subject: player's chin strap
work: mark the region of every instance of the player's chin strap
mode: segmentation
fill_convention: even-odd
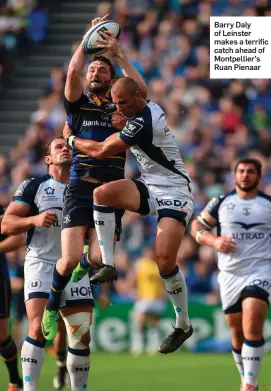
[[[75,314],[74,314],[63,317],[66,327],[69,345],[70,348],[80,350],[84,350],[89,348],[90,340],[90,323],[91,325],[90,316],[90,312],[80,312]]]
[[[206,220],[203,216],[202,214],[197,218],[204,227],[200,228],[196,233],[196,237],[195,238],[198,244],[201,244],[200,239],[202,235],[206,232],[210,231],[212,228],[212,227]]]

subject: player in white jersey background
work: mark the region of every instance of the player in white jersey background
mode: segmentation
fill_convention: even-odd
[[[158,219],[158,225],[155,249],[156,260],[160,274],[164,281],[176,315],[176,328],[160,345],[158,349],[161,353],[170,353],[175,351],[194,333],[188,317],[187,292],[185,280],[176,263],[176,256],[187,225],[193,212],[193,200],[189,184],[190,180],[181,158],[180,153],[173,136],[168,127],[165,113],[158,105],[141,97],[138,85],[134,80],[126,77],[120,79],[113,85],[111,93],[118,110],[126,117],[120,132],[109,137],[103,142],[98,142],[80,139],[71,135],[71,131],[67,124],[64,130],[64,136],[86,155],[100,158],[110,156],[130,148],[136,157],[141,173],[140,180],[125,179],[103,185],[94,190],[94,216],[95,226],[102,254],[103,267],[90,279],[91,283],[101,283],[106,282],[111,273],[107,274],[107,270],[114,267],[113,250],[113,238],[115,227],[115,217],[114,208],[121,208],[136,212],[142,215],[156,214]]]
[[[65,185],[68,181],[71,162],[71,154],[63,138],[56,138],[48,145],[45,160],[48,167],[48,173],[42,177],[33,178],[22,183],[16,192],[13,201],[8,207],[3,218],[2,225],[3,232],[7,234],[18,234],[26,231],[26,242],[27,246],[25,268],[25,293],[26,307],[29,324],[28,335],[22,347],[21,356],[23,372],[24,391],[37,391],[37,384],[44,358],[44,351],[45,341],[41,329],[42,314],[48,298],[55,264],[60,256],[60,237],[61,229],[60,225]],[[86,275],[79,283],[69,283],[64,292],[61,304],[61,314],[66,325],[69,345],[67,360],[67,366],[70,377],[72,391],[82,390],[86,386],[90,362],[89,357],[90,328],[93,305],[93,300],[88,278]]]
[[[207,205],[198,218],[192,222],[192,234],[200,244],[213,246],[218,252],[218,263],[219,273],[218,280],[220,287],[222,306],[225,313],[226,320],[231,330],[232,340],[232,351],[235,362],[241,376],[241,389],[247,391],[255,391],[257,387],[257,378],[264,352],[264,344],[263,329],[270,300],[271,284],[271,197],[259,190],[259,184],[261,177],[261,163],[255,159],[242,159],[237,162],[234,172],[236,187],[233,191],[223,196],[211,200]],[[217,227],[217,234],[211,233],[212,227]]]

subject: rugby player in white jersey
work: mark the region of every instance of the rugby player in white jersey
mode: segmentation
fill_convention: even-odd
[[[27,246],[25,268],[25,297],[27,314],[29,322],[28,335],[22,347],[21,358],[23,371],[24,391],[36,391],[44,356],[45,341],[41,329],[42,316],[50,291],[54,267],[61,254],[60,237],[61,229],[60,224],[63,205],[63,197],[65,186],[68,180],[71,163],[71,152],[67,147],[63,138],[56,138],[48,145],[45,156],[45,161],[48,166],[48,174],[41,177],[34,178],[24,181],[15,193],[12,203],[8,206],[2,221],[2,232],[9,235],[26,232],[26,242]],[[61,314],[66,325],[68,341],[67,367],[70,377],[72,391],[86,390],[90,361],[90,352],[89,348],[90,336],[90,329],[93,301],[88,275],[78,283],[69,282],[62,297],[61,306]]]
[[[94,216],[95,226],[101,250],[103,266],[90,280],[92,284],[103,283],[108,281],[112,272],[106,272],[114,267],[113,250],[113,239],[115,227],[115,217],[114,208],[121,208],[136,212],[142,215],[156,214],[158,219],[158,227],[155,248],[156,261],[160,274],[164,281],[176,314],[176,328],[161,344],[158,349],[161,353],[170,353],[176,351],[193,332],[188,315],[186,282],[176,263],[177,252],[185,232],[186,227],[193,212],[193,199],[190,188],[190,179],[182,161],[178,147],[168,126],[166,116],[163,110],[156,104],[143,98],[136,82],[131,78],[123,77],[114,84],[111,91],[112,98],[118,110],[125,118],[120,133],[116,133],[102,142],[80,139],[72,135],[68,124],[64,130],[64,135],[67,139],[69,144],[80,150],[86,155],[98,158],[107,157],[130,148],[137,160],[141,173],[141,178],[137,180],[124,179],[103,185],[94,190]]]
[[[238,161],[234,170],[236,189],[227,194],[211,200],[207,205],[198,218],[192,222],[192,234],[200,244],[213,246],[218,252],[218,267],[220,271],[218,279],[220,287],[222,306],[225,313],[226,320],[231,330],[233,357],[241,377],[241,390],[252,391],[257,390],[257,378],[264,352],[264,344],[263,329],[270,299],[271,275],[271,246],[270,241],[271,219],[271,197],[258,189],[261,176],[261,163],[255,159],[243,159]],[[217,227],[217,234],[211,232],[212,227]]]

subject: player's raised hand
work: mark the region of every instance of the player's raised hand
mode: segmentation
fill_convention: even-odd
[[[104,38],[105,39],[97,39],[97,43],[98,43],[97,47],[107,49],[108,54],[113,57],[117,57],[120,55],[121,51],[121,49],[118,41],[112,32],[108,31],[103,31],[102,34]]]
[[[122,130],[124,127],[127,121],[127,120],[120,112],[116,112],[112,115],[111,122],[113,127],[119,130]]]
[[[98,17],[92,20],[91,23],[91,27],[93,27],[99,23],[104,21],[108,18],[109,14],[107,14],[102,17]]]
[[[63,136],[66,141],[67,139],[67,137],[73,134],[72,130],[67,121],[65,121],[65,124],[63,130]]]
[[[46,211],[36,216],[34,216],[34,225],[37,227],[43,227],[48,228],[56,221],[57,217],[56,213],[48,211]]]
[[[234,252],[236,248],[236,244],[232,236],[220,236],[215,239],[214,246],[216,249],[216,250],[221,252],[226,253]]]

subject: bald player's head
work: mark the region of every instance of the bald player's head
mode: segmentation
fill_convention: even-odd
[[[132,78],[126,77],[122,77],[115,82],[111,89],[111,94],[113,101],[116,105],[117,109],[125,116],[128,118],[135,116],[137,112],[138,112],[143,108],[146,103],[146,101],[141,95],[138,85]]]
[[[140,91],[138,85],[132,78],[128,77],[122,77],[116,81],[112,87],[111,92],[115,92],[116,93],[120,91],[124,91],[128,92],[133,95],[138,91],[139,92]]]

